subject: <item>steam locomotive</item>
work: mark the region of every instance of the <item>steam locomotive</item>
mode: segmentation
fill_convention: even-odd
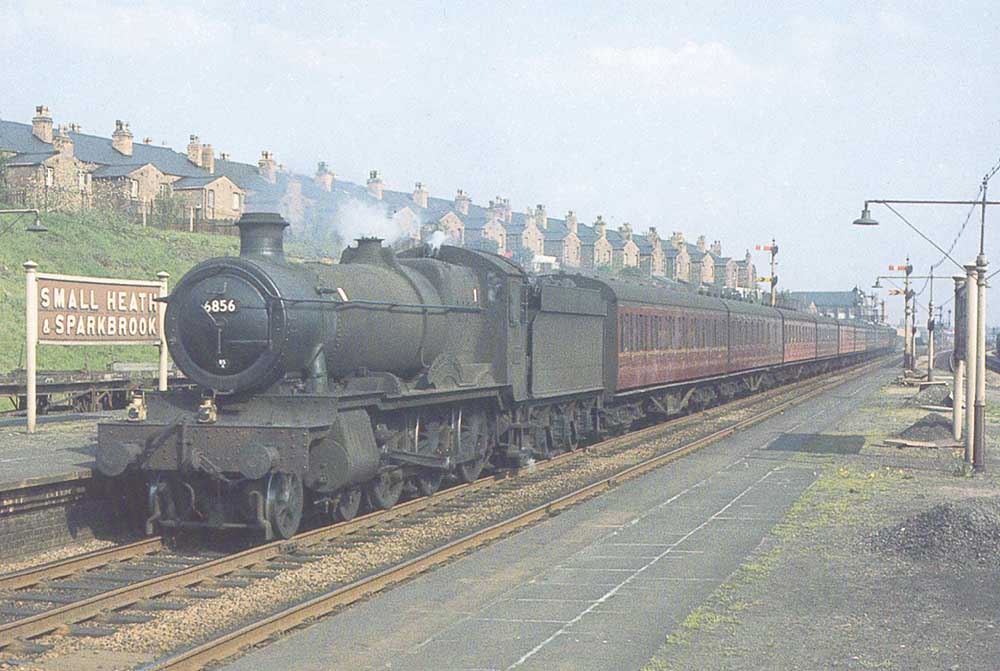
[[[529,277],[518,265],[496,254],[449,246],[413,249],[397,255],[376,239],[363,239],[344,251],[339,265],[287,261],[282,248],[286,222],[277,214],[249,213],[239,221],[241,254],[207,260],[186,273],[167,299],[165,331],[173,360],[197,387],[136,397],[125,420],[100,423],[96,466],[105,476],[143,479],[148,505],[147,534],[159,527],[253,528],[268,538],[293,536],[306,513],[344,520],[355,516],[361,507],[390,508],[406,493],[430,495],[447,479],[474,481],[486,465],[519,462],[575,448],[581,442],[624,430],[646,416],[667,417],[883,352],[894,344],[891,329],[668,290],[656,284],[568,274]]]

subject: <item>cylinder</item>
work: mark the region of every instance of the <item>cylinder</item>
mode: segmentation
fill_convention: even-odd
[[[977,324],[978,292],[976,267],[972,265],[966,265],[966,337],[965,341],[966,357],[966,403],[967,407],[966,418],[965,452],[964,456],[967,463],[972,464],[975,432],[975,418],[973,404],[976,392],[977,364],[977,346],[978,328]]]

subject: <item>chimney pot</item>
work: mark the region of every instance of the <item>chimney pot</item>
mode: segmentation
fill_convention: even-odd
[[[379,200],[381,200],[383,195],[383,183],[378,170],[371,170],[369,174],[369,178],[367,182],[367,187],[370,194]]]
[[[133,152],[133,136],[127,125],[120,120],[116,120],[115,125],[115,130],[112,135],[112,147],[121,154],[127,156],[131,156]]]
[[[455,208],[461,215],[469,215],[469,207],[472,199],[468,197],[462,189],[458,189],[455,199]]]
[[[427,209],[429,202],[429,192],[420,181],[415,183],[415,189],[413,195],[413,199],[416,204],[422,208]]]
[[[51,143],[53,139],[53,120],[49,113],[49,109],[44,105],[40,105],[35,108],[36,114],[32,120],[32,134],[40,140],[47,143]]]
[[[187,156],[189,161],[200,167],[202,166],[202,147],[198,136],[193,133],[190,137],[189,145],[187,147]]]
[[[276,163],[270,151],[265,150],[261,152],[261,158],[258,162],[258,166],[259,174],[266,180],[272,184],[276,182]]]
[[[201,166],[210,174],[214,174],[214,165],[215,161],[213,148],[211,144],[203,144],[201,152]]]

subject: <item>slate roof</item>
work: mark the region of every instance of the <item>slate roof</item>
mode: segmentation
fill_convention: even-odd
[[[578,236],[581,240],[581,244],[591,246],[595,243],[598,238],[593,227],[585,224],[580,224],[578,227]]]
[[[547,221],[547,226],[543,232],[544,241],[559,242],[565,240],[569,233],[569,228],[564,220],[554,219],[549,218]]]
[[[133,143],[133,153],[130,157],[122,154],[113,148],[111,139],[97,136],[69,131],[68,135],[72,139],[74,155],[82,161],[102,165],[143,165],[149,162],[166,174],[195,177],[207,174],[204,170],[190,162],[185,154],[181,154],[167,147]],[[13,151],[20,155],[38,155],[53,152],[52,145],[41,141],[32,134],[32,125],[0,119],[0,149]]]
[[[700,262],[709,252],[703,252],[698,249],[697,245],[689,243],[685,243],[687,250],[692,262]]]
[[[215,181],[226,176],[216,174],[200,177],[189,177],[183,178],[173,183],[172,187],[176,190],[195,189],[200,189]]]
[[[57,153],[53,151],[45,153],[23,153],[17,154],[8,161],[7,165],[12,166],[24,166],[39,165]],[[1,145],[0,149],[4,149]]]
[[[646,256],[651,255],[654,249],[654,245],[647,235],[633,235],[633,241],[638,247],[641,255]]]
[[[859,301],[859,295],[854,291],[802,291],[800,292],[791,292],[790,297],[794,300],[798,300],[802,301],[807,305],[811,303],[816,305],[817,308],[823,307],[826,308],[851,308],[856,307]]]
[[[259,175],[259,171],[256,165],[220,159],[216,158],[214,166],[216,175],[225,175],[243,190],[258,192],[266,192],[277,187]]]
[[[612,229],[606,229],[606,237],[614,250],[621,250],[625,248],[627,240],[618,230]]]
[[[96,179],[125,177],[148,164],[132,164],[128,165],[124,165],[102,166],[93,172],[92,175]]]

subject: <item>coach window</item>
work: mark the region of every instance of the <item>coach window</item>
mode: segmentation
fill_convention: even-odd
[[[619,351],[620,353],[625,351],[625,317],[622,313],[619,316]]]

